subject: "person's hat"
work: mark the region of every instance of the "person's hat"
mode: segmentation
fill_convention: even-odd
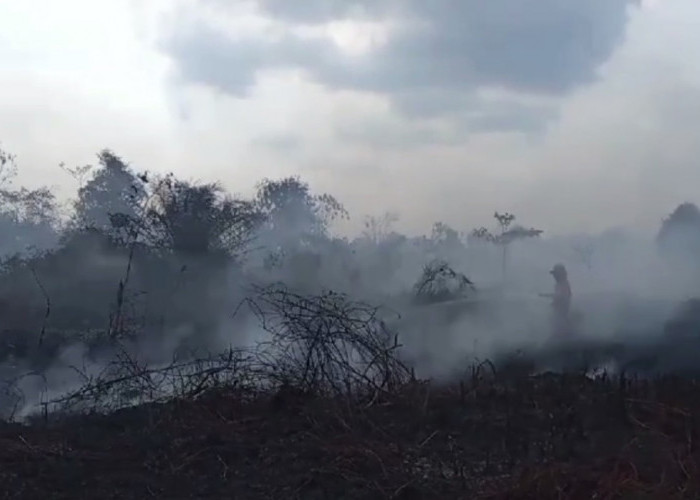
[[[550,274],[551,274],[555,276],[565,276],[567,273],[565,266],[562,264],[558,263],[550,270]]]

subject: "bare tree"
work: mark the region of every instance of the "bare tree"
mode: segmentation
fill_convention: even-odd
[[[86,183],[86,179],[93,169],[93,165],[88,164],[80,166],[72,167],[67,167],[62,161],[59,165],[59,168],[70,175],[78,184],[78,189],[82,189]]]
[[[584,264],[589,271],[592,268],[593,256],[595,252],[595,247],[592,241],[586,241],[586,242],[575,244],[573,249],[577,256],[580,262]]]
[[[3,240],[0,244],[0,253],[7,255],[32,249],[49,247],[56,243],[59,220],[57,203],[54,195],[48,187],[42,187],[35,189],[28,189],[24,187],[14,188],[12,185],[18,169],[15,156],[5,151],[0,148],[0,231],[3,235]]]
[[[414,286],[415,300],[420,303],[431,303],[444,301],[457,298],[463,295],[468,290],[475,292],[476,290],[473,282],[465,275],[452,269],[447,262],[437,259],[429,263],[424,267],[420,278]]]
[[[363,237],[375,244],[377,244],[387,238],[393,229],[393,224],[399,220],[398,214],[391,212],[386,212],[381,217],[375,216],[366,216],[363,223],[364,229],[362,233]]]
[[[0,148],[0,185],[5,185],[10,182],[12,178],[16,175],[17,169],[16,162],[16,156]]]
[[[477,228],[472,233],[472,237],[495,244],[501,248],[502,262],[501,261],[503,283],[505,284],[507,276],[507,269],[508,251],[511,244],[515,241],[530,238],[539,237],[544,231],[533,228],[526,228],[522,226],[513,224],[517,216],[507,212],[503,213],[495,212],[493,217],[497,220],[498,230],[495,234],[484,227]]]

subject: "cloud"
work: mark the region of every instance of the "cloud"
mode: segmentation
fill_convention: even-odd
[[[123,0],[100,3],[70,1],[79,18],[59,7],[50,11],[58,25],[30,15],[35,6],[20,0],[0,1],[0,78],[4,90],[0,98],[0,142],[20,159],[20,176],[31,185],[72,183],[55,165],[64,160],[70,166],[94,161],[94,153],[107,145],[138,167],[223,183],[231,191],[248,195],[259,178],[300,174],[318,192],[330,192],[345,203],[353,216],[348,230],[359,230],[362,216],[391,210],[401,213],[398,229],[412,233],[427,231],[436,219],[463,230],[488,223],[494,210],[512,210],[524,224],[542,227],[550,233],[628,225],[655,232],[662,217],[684,200],[699,202],[697,159],[700,155],[695,122],[700,108],[700,64],[687,54],[700,40],[695,24],[700,11],[698,0],[659,1],[653,9],[633,9],[626,22],[624,1],[553,2],[520,2],[500,17],[485,2],[455,1],[450,12],[445,1],[370,0],[365,3],[327,0],[291,1],[160,0],[158,9],[149,1],[132,3],[155,11],[138,21],[146,35],[137,38]],[[546,32],[552,44],[542,55],[531,45],[516,49],[528,53],[536,78],[520,67],[504,65],[498,73],[472,62],[491,54],[494,64],[527,33]],[[506,42],[490,48],[465,43],[465,11],[498,28],[474,27]],[[581,9],[586,11],[568,43],[557,42],[568,32],[555,21]],[[441,41],[444,50],[428,55],[424,46],[432,38]],[[470,65],[449,73],[449,60],[466,60]],[[555,49],[569,55],[564,67],[550,56]],[[592,35],[606,26],[611,35],[606,41]],[[530,4],[527,17],[515,7]],[[175,66],[181,80],[166,76]],[[480,71],[465,78],[467,67]],[[412,38],[416,51],[406,50]]]
[[[663,217],[685,200],[698,202],[698,177],[697,161],[700,151],[696,127],[700,104],[700,64],[688,57],[685,48],[700,44],[700,34],[692,26],[692,21],[700,12],[700,4],[691,0],[659,3],[656,7],[636,16],[630,26],[627,42],[602,69],[603,80],[570,96],[562,107],[558,123],[547,134],[544,140],[524,158],[532,173],[514,209],[532,218],[547,221],[548,226],[561,231],[574,227],[593,230],[620,224],[656,232]]]
[[[559,97],[596,80],[598,68],[608,59],[624,38],[630,6],[639,3],[633,0],[590,0],[583,2],[564,0],[540,0],[536,2],[517,0],[432,0],[378,0],[368,1],[314,0],[299,2],[276,0],[258,0],[259,13],[278,26],[276,37],[269,33],[241,37],[201,17],[174,30],[162,47],[173,60],[184,81],[207,85],[235,96],[244,97],[255,84],[260,71],[272,68],[301,68],[312,79],[330,89],[361,91],[385,96],[402,114],[416,119],[458,115],[470,131],[504,129],[538,129],[555,116],[556,108],[550,104],[546,109],[515,102],[515,112],[507,111],[479,98],[479,91],[486,88],[501,89],[512,94],[511,102],[534,96]],[[347,52],[353,41],[338,42],[339,25],[354,31],[355,40],[372,35],[367,26],[384,32],[384,36],[359,54]],[[221,17],[226,15],[225,2],[209,2],[219,8]]]
[[[437,0],[430,2],[419,0],[393,0],[357,2],[284,2],[277,0],[261,0],[262,10],[274,18],[295,22],[328,22],[348,16],[359,10],[370,16],[395,16],[402,27],[385,46],[375,52],[365,67],[345,64],[329,65],[322,60],[312,72],[331,85],[361,87],[380,91],[413,88],[470,88],[476,85],[492,85],[548,93],[565,91],[594,78],[596,68],[607,59],[622,38],[627,19],[628,0],[591,0],[584,2],[570,2],[566,0],[544,0],[536,2],[523,2],[519,0],[496,0],[485,2],[478,0]]]

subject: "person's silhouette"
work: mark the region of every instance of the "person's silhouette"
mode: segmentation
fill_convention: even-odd
[[[571,333],[570,309],[571,307],[572,294],[567,272],[566,268],[561,264],[556,264],[550,272],[555,281],[554,293],[550,294],[541,294],[543,297],[552,298],[553,318],[553,326],[554,334],[559,337],[567,335]]]

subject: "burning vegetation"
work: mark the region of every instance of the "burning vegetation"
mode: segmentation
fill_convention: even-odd
[[[6,498],[274,498],[480,499],[700,498],[700,478],[698,445],[700,322],[698,299],[677,302],[648,332],[611,327],[604,337],[584,332],[566,340],[547,338],[548,323],[515,310],[509,295],[486,293],[490,286],[509,293],[524,269],[540,265],[511,260],[525,244],[545,245],[542,230],[514,225],[514,215],[495,213],[499,230],[478,229],[464,234],[437,222],[429,237],[409,238],[392,229],[398,217],[367,218],[364,234],[352,241],[332,236],[330,223],[349,214],[330,194],[315,195],[300,179],[264,180],[251,200],[234,197],[217,184],[199,184],[134,170],[116,155],[106,150],[99,155],[99,166],[68,169],[81,185],[69,215],[62,217],[50,190],[11,189],[13,156],[1,153],[0,223],[4,230],[0,284],[0,488]],[[692,255],[700,212],[684,205],[665,221],[657,241],[663,255]],[[575,244],[567,266],[582,262],[573,282],[573,301],[582,303],[576,284],[605,264],[610,237],[597,248],[588,239],[584,260]],[[418,377],[421,356],[429,343],[441,364],[452,364],[449,377]],[[554,260],[541,263],[543,278]],[[546,301],[533,305],[547,313]],[[476,341],[491,343],[481,352]]]

